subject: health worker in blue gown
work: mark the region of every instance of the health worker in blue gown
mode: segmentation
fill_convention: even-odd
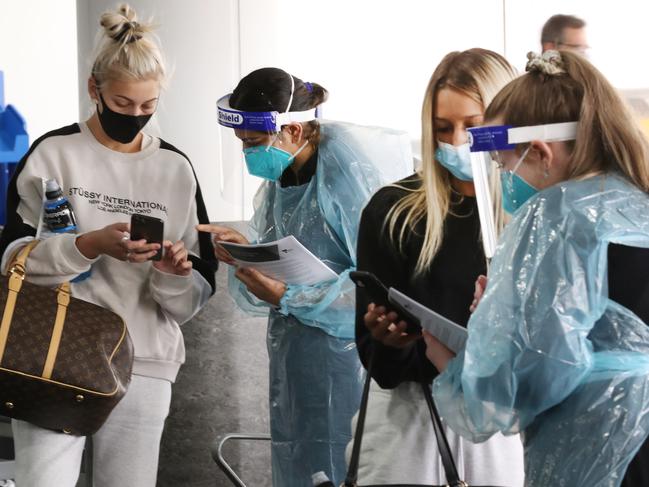
[[[248,173],[264,179],[254,199],[254,212],[247,237],[229,227],[203,226],[202,230],[213,232],[215,241],[242,244],[272,242],[291,235],[332,270],[331,277],[316,281],[282,282],[249,267],[232,266],[230,277],[230,292],[241,308],[253,313],[269,313],[267,344],[270,362],[270,420],[271,426],[273,485],[277,487],[309,487],[312,473],[323,471],[338,485],[345,473],[344,449],[351,438],[351,420],[359,406],[363,372],[354,342],[355,287],[347,275],[355,268],[356,240],[361,211],[375,190],[386,184],[412,173],[411,145],[407,134],[393,130],[316,119],[316,110],[327,98],[328,92],[320,85],[303,81],[280,69],[266,68],[254,71],[241,80],[233,93],[218,101],[220,126],[231,128],[242,143]],[[217,244],[217,256],[226,263],[234,264],[233,255]]]

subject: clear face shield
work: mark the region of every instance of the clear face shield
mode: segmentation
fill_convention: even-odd
[[[294,81],[293,77],[288,75],[291,81],[291,93],[285,112],[269,111],[255,112],[238,110],[229,106],[230,95],[223,96],[217,103],[219,127],[219,137],[223,144],[238,144],[239,151],[243,150],[243,156],[248,174],[276,182],[281,176],[285,169],[291,165],[298,154],[309,144],[306,139],[297,147],[290,141],[288,132],[281,129],[290,123],[301,123],[315,120],[317,115],[317,108],[304,111],[287,111],[293,102]],[[242,167],[238,164],[234,164],[232,168],[222,164],[222,171],[229,171],[240,172]],[[222,174],[222,181],[228,181],[228,174]],[[230,130],[223,133],[223,129],[234,129],[235,138]]]
[[[247,169],[250,174],[273,181],[278,180],[286,168],[291,165],[294,159],[308,144],[306,140],[296,149],[293,144],[289,147],[289,134],[281,128],[291,123],[299,123],[311,121],[316,119],[316,108],[299,112],[287,112],[279,113],[275,111],[261,112],[249,112],[233,109],[229,104],[229,94],[218,101],[219,126],[234,129],[234,134],[241,144]],[[233,136],[229,134],[222,134],[221,138]]]
[[[504,157],[508,151],[513,151],[518,145],[536,140],[548,142],[575,140],[578,122],[561,123],[522,127],[514,127],[505,125],[467,128],[471,155],[471,163],[484,247],[486,257],[490,258],[494,255],[496,244],[496,231],[493,204],[489,187],[488,169],[494,165],[504,170]],[[517,170],[527,154],[526,150],[510,170],[505,172],[505,177],[514,178]],[[503,184],[503,191],[512,191],[514,187],[510,180],[508,184]],[[511,201],[514,195],[503,193],[503,202]]]

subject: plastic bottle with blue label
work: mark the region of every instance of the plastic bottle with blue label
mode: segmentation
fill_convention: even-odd
[[[61,189],[58,183],[55,179],[50,179],[46,181],[46,200],[44,203],[44,213],[43,217],[45,223],[51,232],[56,233],[76,233],[76,221],[72,207],[69,201],[64,197]]]
[[[72,206],[63,193],[58,183],[55,179],[48,179],[45,184],[45,193],[46,199],[44,203],[44,207],[43,220],[50,232],[54,234],[71,233],[76,233],[77,229],[76,220]],[[84,280],[90,276],[90,270],[81,274],[70,282],[79,282]]]

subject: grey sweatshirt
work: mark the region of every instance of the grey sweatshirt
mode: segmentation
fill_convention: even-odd
[[[81,254],[75,243],[77,235],[68,234],[56,235],[42,240],[29,257],[26,279],[38,285],[54,286],[91,269],[90,277],[72,285],[73,296],[111,309],[126,321],[134,345],[135,355],[133,373],[173,381],[186,355],[180,326],[195,314],[214,291],[214,274],[217,266],[209,236],[197,234],[195,224],[209,222],[197,180],[187,157],[162,139],[146,136],[142,150],[136,153],[120,153],[107,148],[98,142],[85,124],[75,124],[46,134],[35,142],[18,166],[8,189],[7,208],[7,224],[0,239],[3,273],[11,256],[28,241],[40,235],[43,206],[43,180],[55,178],[73,207],[77,222],[77,234],[97,230],[114,223],[129,222],[131,213],[142,213],[165,220],[164,238],[175,242],[181,239],[189,251],[194,268],[188,277],[168,274],[154,268],[151,262],[139,264],[126,262],[104,255],[92,261]]]

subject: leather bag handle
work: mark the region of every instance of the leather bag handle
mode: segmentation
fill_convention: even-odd
[[[4,354],[18,296],[21,290],[26,274],[26,263],[30,254],[40,241],[35,238],[22,248],[13,259],[9,268],[8,291],[4,309],[0,323],[0,365]],[[51,378],[59,347],[71,294],[70,283],[65,281],[57,287],[57,310],[45,365],[42,374],[44,378]]]

